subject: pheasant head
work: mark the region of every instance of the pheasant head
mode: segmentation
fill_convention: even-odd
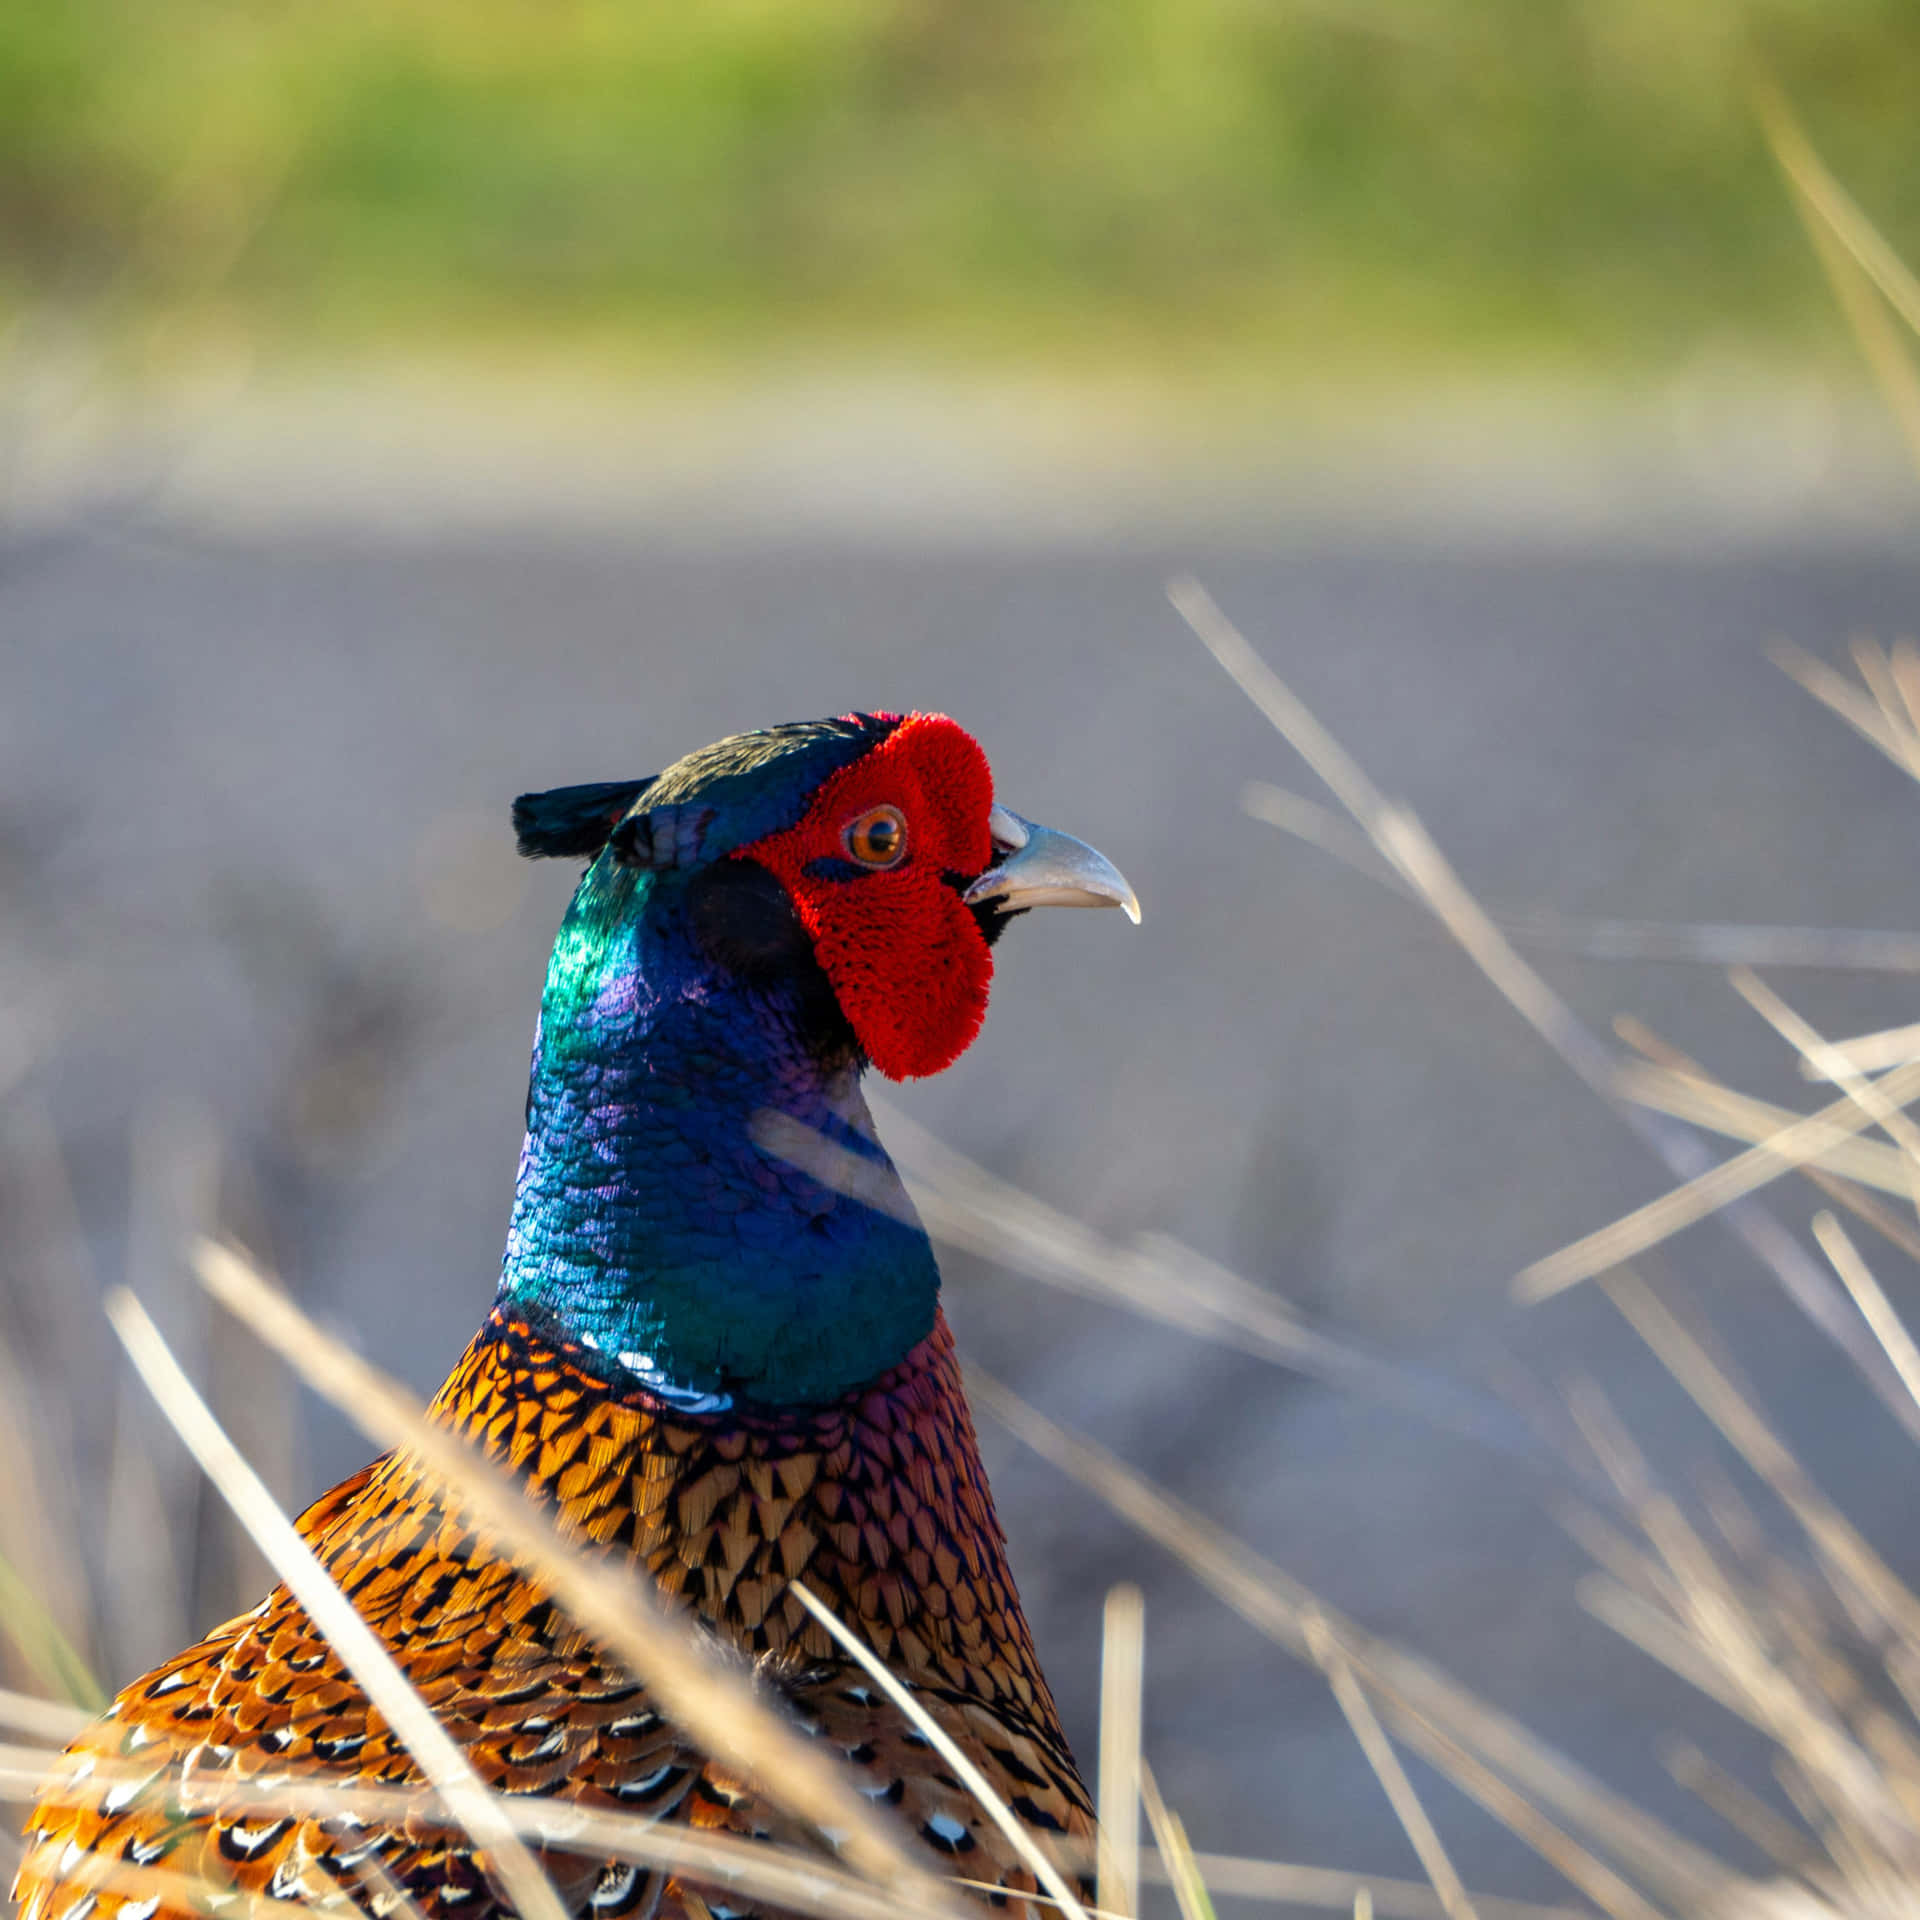
[[[590,860],[555,944],[535,1052],[524,1154],[502,1290],[653,1387],[700,1404],[732,1399],[793,1405],[831,1398],[895,1363],[932,1328],[938,1272],[903,1191],[881,1208],[824,1187],[766,1147],[759,1119],[779,1112],[874,1162],[877,1177],[892,1180],[857,1085],[867,1064],[896,1079],[939,1072],[975,1038],[987,1007],[994,942],[1012,917],[1038,905],[1118,906],[1138,919],[1133,891],[1105,857],[996,803],[987,759],[971,735],[942,715],[860,714],[733,737],[687,757],[652,779],[524,795],[514,809],[522,852]]]

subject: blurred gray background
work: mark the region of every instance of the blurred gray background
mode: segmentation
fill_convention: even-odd
[[[1915,626],[1913,286],[1920,11],[1890,0],[1057,0],[804,0],[675,8],[495,0],[315,6],[68,0],[0,14],[0,1686],[121,1681],[257,1595],[263,1576],[114,1355],[99,1298],[130,1281],[284,1497],[304,1501],[363,1458],[362,1443],[200,1302],[180,1256],[196,1231],[237,1233],[320,1314],[428,1391],[478,1324],[495,1283],[543,961],[571,876],[514,860],[506,808],[521,789],[646,773],[727,731],[859,706],[942,707],[978,734],[1013,805],[1097,843],[1137,884],[1147,921],[1055,914],[1011,931],[984,1037],[950,1073],[894,1097],[936,1135],[1112,1239],[1174,1234],[1414,1384],[1386,1398],[1301,1377],[967,1257],[947,1259],[950,1313],[971,1355],[1376,1629],[1420,1650],[1703,1843],[1759,1865],[1659,1761],[1678,1728],[1768,1796],[1773,1755],[1581,1611],[1582,1557],[1557,1527],[1566,1382],[1590,1373],[1675,1487],[1725,1460],[1594,1287],[1531,1310],[1510,1304],[1518,1269],[1662,1190],[1669,1177],[1403,898],[1241,811],[1249,779],[1322,795],[1167,608],[1165,576],[1190,567],[1387,790],[1417,807],[1472,889],[1503,912],[1920,931],[1909,889],[1920,793],[1767,661],[1782,636],[1831,660]],[[1084,1494],[989,1425],[984,1440],[1047,1669],[1090,1762],[1102,1592],[1124,1576],[1148,1590],[1148,1755],[1201,1848],[1415,1877],[1416,1862],[1319,1677],[1292,1665]],[[1713,1330],[1811,1469],[1907,1575],[1920,1573],[1911,1441],[1723,1228],[1704,1225],[1643,1264],[1650,1282]],[[1596,1030],[1626,1010],[1742,1088],[1810,1106],[1785,1048],[1709,966],[1558,950],[1539,965]],[[1833,1036],[1914,1019],[1912,976],[1780,969],[1771,984]],[[1472,1886],[1541,1898],[1548,1870],[1413,1762]],[[1911,1322],[1920,1278],[1878,1244],[1868,1252]],[[1802,1244],[1816,1195],[1787,1184],[1766,1203]]]
[[[97,1300],[122,1278],[146,1295],[289,1499],[305,1500],[366,1457],[363,1442],[197,1304],[178,1257],[188,1231],[220,1225],[257,1246],[309,1306],[427,1392],[488,1306],[509,1202],[531,1025],[571,866],[515,862],[505,810],[522,788],[644,773],[726,731],[865,705],[946,709],[979,735],[1010,803],[1099,844],[1135,882],[1146,916],[1044,915],[1011,930],[982,1040],[945,1076],[889,1095],[948,1142],[1118,1241],[1170,1232],[1364,1347],[1503,1410],[1590,1373],[1676,1485],[1716,1456],[1711,1437],[1592,1288],[1525,1310],[1507,1292],[1519,1267],[1660,1191],[1666,1176],[1411,904],[1241,812],[1246,780],[1318,790],[1167,607],[1166,574],[1189,566],[1386,789],[1416,807],[1479,897],[1503,909],[1668,920],[1912,928],[1914,787],[1766,661],[1777,635],[1837,659],[1855,631],[1894,635],[1912,620],[1920,562],[1881,534],[1502,542],[1495,526],[1391,532],[1273,518],[1189,537],[889,538],[632,523],[588,537],[501,516],[484,531],[301,519],[227,527],[138,505],[23,530],[0,551],[0,1309],[10,1376],[0,1423],[33,1472],[10,1474],[0,1541],[111,1684],[251,1598],[259,1578],[114,1359]],[[1370,1626],[1422,1651],[1685,1831],[1751,1866],[1741,1843],[1661,1772],[1659,1738],[1679,1727],[1758,1785],[1765,1751],[1582,1613],[1573,1588],[1585,1564],[1549,1511],[1573,1480],[1515,1414],[1498,1446],[952,1255],[947,1305],[967,1352],[1053,1417],[1094,1437]],[[1417,1877],[1418,1868],[1325,1689],[989,1421],[982,1434],[1030,1614],[1075,1742],[1092,1761],[1101,1595],[1124,1576],[1148,1593],[1148,1754],[1200,1847]],[[1701,1226],[1644,1268],[1705,1315],[1811,1469],[1908,1576],[1920,1574],[1908,1441],[1729,1235]],[[1744,1088],[1806,1104],[1786,1051],[1708,966],[1543,955],[1546,975],[1596,1027],[1629,1010]],[[1772,983],[1833,1036],[1911,1019],[1910,978],[1780,970]],[[1472,1884],[1547,1898],[1554,1876],[1415,1763]],[[1920,1317],[1920,1283],[1872,1248],[1899,1306]],[[1816,1197],[1784,1185],[1769,1205],[1800,1233]],[[46,1683],[10,1649],[15,1684]]]

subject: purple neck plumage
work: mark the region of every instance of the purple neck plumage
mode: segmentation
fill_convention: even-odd
[[[687,1410],[822,1404],[874,1378],[903,1358],[932,1329],[939,1285],[932,1249],[872,1132],[853,1055],[821,1051],[792,982],[751,983],[714,964],[689,931],[683,874],[638,872],[602,857],[583,880],[554,947],[530,1078],[527,1129],[502,1274],[500,1300],[603,1354],[610,1365]],[[787,1116],[873,1164],[884,1211],[828,1189],[760,1144],[768,1111]]]

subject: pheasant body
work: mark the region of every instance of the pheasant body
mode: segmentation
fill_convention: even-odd
[[[1011,1894],[1035,1891],[1024,1866],[911,1725],[839,1651],[791,1590],[802,1580],[872,1645],[1038,1835],[1085,1856],[1093,1819],[1021,1612],[937,1293],[933,1254],[875,1137],[858,1084],[864,1061],[927,1072],[970,1039],[983,1005],[991,942],[1017,903],[1015,825],[1000,827],[979,749],[947,720],[856,716],[724,742],[648,783],[566,791],[521,802],[523,848],[594,855],[556,943],[535,1051],[515,1208],[495,1308],[434,1402],[434,1413],[514,1474],[574,1541],[649,1580],[735,1646],[947,1870]],[[36,1844],[17,1885],[29,1920],[153,1920],[174,1894],[93,1889],[79,1863],[112,1861],[289,1899],[334,1880],[376,1917],[412,1899],[428,1917],[509,1912],[482,1859],[453,1831],[265,1811],[231,1786],[315,1774],[358,1785],[417,1784],[415,1765],[283,1587],[129,1689],[75,1746],[30,1829]],[[301,1530],[490,1786],[774,1840],[804,1841],[738,1777],[704,1756],[400,1455],[378,1460],[310,1508]],[[570,1911],[607,1916],[773,1915],[565,1845],[557,1833],[543,1856]],[[871,1164],[858,1201],[770,1152],[759,1124],[771,1111]],[[876,995],[875,947],[919,1022],[903,1033],[893,994]]]

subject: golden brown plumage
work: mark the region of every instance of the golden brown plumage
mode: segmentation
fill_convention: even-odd
[[[801,1578],[858,1628],[1039,1834],[1086,1844],[1092,1818],[1015,1594],[944,1320],[899,1368],[835,1405],[806,1411],[690,1417],[609,1376],[592,1353],[495,1313],[437,1398],[435,1411],[556,1505],[564,1532],[634,1566],[755,1657],[806,1725],[844,1754],[862,1791],[894,1810],[953,1873],[1026,1892],[1032,1879],[918,1733],[835,1648],[789,1590]],[[148,1903],[58,1883],[62,1862],[90,1853],[285,1897],[301,1890],[309,1865],[358,1887],[371,1862],[429,1913],[476,1917],[503,1909],[466,1843],[443,1832],[387,1833],[220,1804],[220,1782],[315,1771],[354,1784],[414,1784],[418,1771],[283,1587],[132,1687],[70,1752],[64,1784],[33,1816],[34,1851],[19,1880],[26,1920],[138,1919]],[[541,1592],[448,1512],[406,1457],[387,1456],[336,1488],[302,1516],[301,1529],[491,1785],[746,1835],[795,1838],[740,1779],[706,1761],[559,1617]],[[598,1915],[695,1916],[700,1896],[669,1877],[550,1850],[546,1859],[570,1908]],[[191,1767],[190,1816],[162,1803]],[[129,1764],[152,1784],[133,1795],[123,1775]]]

